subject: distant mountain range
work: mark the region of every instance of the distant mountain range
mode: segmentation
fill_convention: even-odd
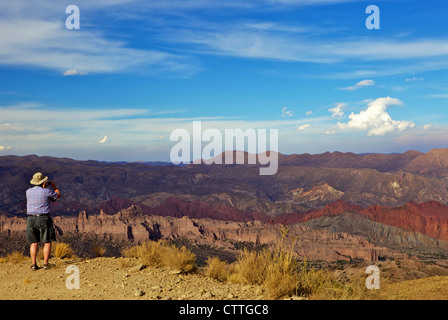
[[[436,149],[426,153],[411,151],[400,154],[360,154],[338,152],[318,154],[279,155],[279,166],[277,174],[270,176],[259,176],[258,165],[192,165],[178,166],[158,163],[154,165],[142,162],[127,163],[119,162],[79,161],[63,158],[28,156],[0,156],[0,178],[4,187],[0,190],[0,212],[4,215],[24,215],[26,208],[25,192],[34,173],[39,171],[45,173],[60,186],[64,197],[53,206],[53,212],[57,215],[76,215],[80,212],[114,214],[133,205],[139,207],[142,213],[161,216],[200,218],[241,222],[259,220],[268,223],[300,224],[304,223],[313,228],[324,228],[362,235],[372,242],[383,245],[382,240],[401,248],[413,243],[420,243],[445,250],[444,241],[448,239],[448,149]],[[385,237],[374,238],[377,231]],[[359,230],[353,230],[354,226],[359,226]]]
[[[76,213],[83,209],[94,212],[113,198],[125,199],[150,206],[156,206],[173,195],[189,201],[196,200],[214,204],[223,204],[239,210],[262,213],[272,217],[294,212],[303,212],[324,207],[328,203],[341,200],[364,207],[375,205],[397,207],[412,201],[418,202],[435,201],[448,204],[448,149],[435,149],[425,154],[415,151],[409,151],[402,154],[359,154],[335,152],[319,154],[279,155],[279,168],[277,174],[270,176],[259,176],[258,165],[189,165],[183,166],[165,165],[149,165],[143,162],[124,163],[89,161],[80,161],[64,158],[29,156],[0,156],[0,178],[3,184],[0,194],[1,210],[13,214],[25,213],[25,191],[34,172],[41,171],[57,182],[64,194],[63,198],[55,209],[57,213]]]

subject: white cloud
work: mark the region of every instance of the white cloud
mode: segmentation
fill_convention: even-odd
[[[390,115],[386,111],[387,107],[394,105],[403,105],[402,101],[388,97],[386,98],[379,98],[369,103],[366,110],[364,110],[357,114],[351,113],[349,116],[350,121],[346,123],[338,123],[337,128],[341,130],[352,129],[366,131],[368,136],[381,136],[393,133],[399,133],[415,127],[414,122],[402,120],[401,121],[393,120]]]
[[[325,135],[332,135],[337,134],[337,131],[333,129],[331,130],[327,130],[322,133]]]
[[[239,57],[285,61],[315,62],[322,63],[348,62],[354,60],[369,62],[368,68],[372,67],[371,61],[386,61],[391,60],[399,62],[408,59],[433,59],[422,61],[417,66],[413,63],[412,68],[419,68],[422,64],[425,68],[439,68],[441,62],[434,59],[440,57],[446,69],[446,63],[444,57],[448,56],[448,40],[444,38],[422,39],[415,39],[407,41],[401,39],[383,40],[367,40],[352,37],[340,38],[336,41],[321,37],[315,26],[301,26],[302,30],[311,30],[305,33],[301,32],[279,32],[274,28],[269,28],[254,30],[249,23],[234,23],[232,24],[205,24],[189,29],[188,26],[167,35],[167,39],[174,42],[187,43],[195,48],[195,52],[225,56]],[[393,74],[401,71],[396,68],[402,67],[409,71],[410,63],[402,64],[395,63],[394,69],[389,66]],[[378,69],[369,73],[367,69],[367,75],[379,73]],[[379,69],[385,69],[380,64]],[[260,25],[269,25],[265,23]]]
[[[68,31],[62,21],[47,19],[17,18],[0,19],[0,65],[14,65],[38,67],[57,71],[65,75],[81,75],[89,73],[104,73],[125,72],[131,70],[145,70],[149,72],[158,72],[162,71],[183,74],[194,74],[199,70],[187,57],[156,50],[147,50],[130,48],[123,42],[104,37],[102,33],[96,29]]]
[[[109,138],[108,140],[108,136],[104,136],[101,140],[98,141],[98,143],[103,144],[107,142],[108,142]]]
[[[65,3],[46,0],[41,0],[30,9],[29,0],[17,0],[0,2],[0,65],[14,65],[38,67],[54,70],[62,74],[70,70],[92,73],[106,73],[139,70],[153,72],[170,72],[186,76],[194,74],[201,70],[192,54],[206,54],[297,62],[339,63],[353,61],[368,62],[364,67],[360,63],[345,69],[346,74],[331,74],[340,78],[371,77],[387,74],[401,74],[411,72],[448,68],[448,40],[444,38],[420,39],[407,40],[403,38],[380,40],[357,38],[350,35],[336,39],[321,36],[329,33],[328,26],[322,27],[316,24],[300,25],[275,21],[241,19],[240,15],[228,15],[230,21],[216,22],[183,12],[189,10],[233,8],[244,10],[266,7],[284,10],[303,5],[322,5],[349,2],[357,0],[252,0],[242,1],[194,0],[190,1],[172,0],[161,1],[125,0],[97,1],[78,0],[76,4],[81,8],[81,18],[84,12],[88,12],[90,17],[101,17],[86,21],[82,18],[81,29],[73,32],[66,30],[64,24]],[[133,39],[127,34],[107,34],[112,28],[104,28],[99,23],[109,23],[116,20],[122,22],[127,19],[142,25],[142,30],[149,30],[148,39],[136,48],[126,42],[113,39]],[[394,60],[394,66],[372,65],[371,61]],[[173,43],[185,43],[187,48],[173,48]],[[145,42],[152,43],[155,38],[153,49],[143,48]],[[427,59],[416,63],[408,63],[405,59]],[[174,13],[180,19],[164,19]],[[147,19],[150,14],[155,19]],[[120,28],[113,28],[115,33]],[[359,67],[363,70],[352,70]]]
[[[341,109],[347,104],[343,103],[338,103],[335,107],[328,110],[333,115],[330,117],[334,118],[336,117],[338,118],[342,118],[344,114],[343,110]]]
[[[283,107],[282,110],[282,118],[288,117],[292,117],[294,113],[294,112],[290,110],[289,111],[287,107]]]
[[[448,98],[448,94],[432,94],[428,95],[429,97],[434,98]]]
[[[371,86],[375,85],[375,82],[372,80],[367,79],[365,80],[360,81],[353,86],[349,86],[344,88],[339,88],[342,90],[344,90],[353,91],[364,87]]]
[[[376,83],[372,80],[366,79],[368,80],[363,80],[357,83],[356,85],[357,87],[372,86]]]
[[[306,116],[308,116],[312,114],[314,112],[312,110],[308,110],[307,112],[306,110]]]
[[[421,81],[425,79],[422,77],[411,77],[413,78],[409,78],[405,79],[406,82]]]
[[[141,160],[150,159],[169,160],[170,149],[175,145],[167,139],[173,130],[179,128],[192,129],[192,122],[198,120],[202,121],[203,129],[214,128],[222,132],[226,129],[279,129],[279,139],[287,143],[298,133],[297,128],[305,124],[311,124],[313,129],[329,119],[327,117],[306,118],[306,122],[302,119],[287,118],[274,120],[247,120],[234,117],[186,117],[180,118],[179,113],[175,116],[167,111],[163,117],[160,112],[143,109],[85,109],[57,108],[39,104],[21,104],[23,105],[0,106],[0,112],[2,119],[0,126],[0,145],[13,145],[14,154],[21,155],[32,154],[74,158],[79,159],[118,160]],[[107,144],[99,144],[100,140],[106,141],[105,134],[107,133]],[[51,117],[51,125],[46,125]],[[110,146],[107,148],[99,148],[99,146]]]
[[[297,128],[296,130],[301,131],[305,130],[311,127],[311,124],[304,124],[298,127]]]
[[[85,75],[89,73],[85,72],[82,72],[75,69],[72,69],[65,71],[63,75],[66,76],[81,75]]]

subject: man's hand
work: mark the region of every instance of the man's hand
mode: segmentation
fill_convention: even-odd
[[[57,187],[54,181],[51,181],[51,185],[52,187],[58,195],[57,197],[58,199],[62,197],[60,196],[62,196],[60,191]]]

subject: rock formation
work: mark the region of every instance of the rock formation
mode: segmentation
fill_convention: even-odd
[[[83,211],[76,217],[66,217],[58,216],[53,218],[56,227],[60,235],[73,233],[78,234],[93,234],[101,236],[125,239],[135,242],[149,240],[186,238],[197,244],[206,244],[223,248],[229,248],[233,242],[249,242],[260,245],[277,245],[281,242],[295,252],[299,258],[310,260],[317,260],[332,261],[358,259],[369,261],[375,261],[382,257],[400,257],[407,256],[383,247],[375,246],[364,238],[343,232],[333,232],[326,230],[318,230],[299,225],[291,226],[286,237],[282,239],[280,231],[281,225],[265,223],[260,221],[242,222],[236,222],[205,219],[194,219],[184,216],[180,218],[149,215],[142,214],[141,209],[133,205],[127,209],[113,215],[107,215],[103,212],[97,215],[90,215]],[[23,234],[26,228],[26,219],[21,217],[10,217],[0,216],[0,232]]]

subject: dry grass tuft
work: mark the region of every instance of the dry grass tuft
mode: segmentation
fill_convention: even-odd
[[[97,257],[103,257],[106,252],[106,248],[99,246],[95,245],[92,250],[96,258]]]
[[[139,259],[146,267],[168,267],[184,273],[192,272],[196,267],[196,256],[185,247],[179,248],[164,241],[148,241],[138,245],[126,249],[121,253],[126,257]]]
[[[270,298],[274,299],[295,294],[298,285],[297,262],[293,255],[287,252],[280,250],[270,251],[268,248],[260,252],[243,251],[234,265],[228,278],[230,282],[253,285],[262,285],[266,290]]]
[[[15,251],[11,253],[7,255],[7,256],[0,259],[0,262],[9,262],[15,264],[22,262],[28,259],[27,258],[27,257],[21,253],[17,251]]]
[[[264,287],[271,298],[276,299],[280,298],[284,296],[289,296],[293,294],[297,294],[298,280],[298,265],[297,261],[291,252],[287,252],[282,250],[276,250],[270,254],[270,261],[266,269],[266,275],[264,281]]]
[[[196,262],[195,264],[196,257],[194,253],[193,253],[184,246],[180,248],[178,248],[173,245],[165,246],[164,254],[162,257],[162,263],[163,265],[174,269],[184,273],[188,273],[194,271],[196,267]]]
[[[270,262],[270,251],[266,249],[260,252],[245,250],[243,250],[235,264],[230,275],[228,280],[234,283],[238,283],[254,285],[260,285],[264,282],[266,275],[266,271],[268,266]]]
[[[73,257],[74,253],[69,244],[60,242],[54,242],[52,245],[52,253],[54,257],[61,259]]]
[[[207,265],[205,269],[205,275],[210,278],[219,280],[220,281],[226,281],[228,278],[230,274],[230,269],[226,262],[221,260],[217,257],[210,257],[206,260]]]
[[[50,256],[61,259],[75,257],[74,252],[70,246],[69,244],[55,241],[56,242],[52,242],[51,247],[51,252]],[[37,257],[40,261],[44,259],[43,247],[39,247],[38,250]]]
[[[286,250],[283,242],[289,230],[285,228],[280,229],[281,239],[276,248],[272,250],[266,249],[258,252],[254,251],[243,250],[236,262],[230,266],[217,258],[209,258],[207,261],[207,266],[205,270],[205,275],[222,281],[226,280],[230,282],[237,283],[263,286],[270,299],[279,299],[283,297],[295,295],[315,299],[329,300],[338,299],[346,299],[355,300],[365,299],[369,297],[363,282],[364,278],[361,276],[353,282],[344,284],[337,281],[333,274],[329,271],[321,270],[316,270],[309,267],[306,260],[299,262],[295,257],[292,250]]]

